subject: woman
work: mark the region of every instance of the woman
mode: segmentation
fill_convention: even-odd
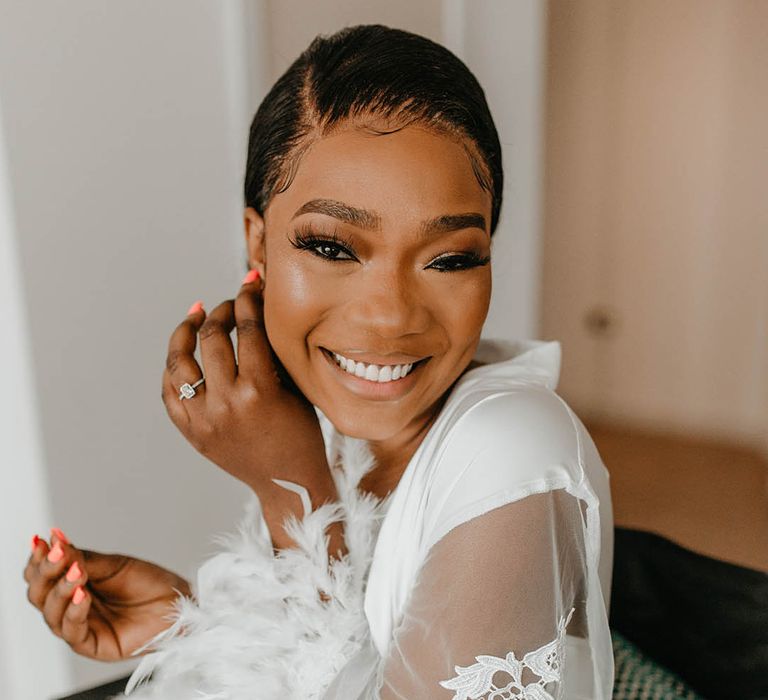
[[[245,233],[250,270],[238,295],[205,314],[198,302],[171,336],[162,394],[172,421],[200,452],[251,487],[255,495],[239,534],[224,541],[225,550],[201,567],[195,587],[150,562],[78,550],[56,529],[49,544],[36,537],[26,573],[30,598],[50,626],[78,652],[104,661],[147,652],[129,687],[154,671],[153,681],[132,694],[141,698],[594,698],[609,699],[614,668],[608,622],[613,525],[607,473],[582,423],[554,392],[559,370],[559,344],[479,341],[491,294],[491,239],[499,218],[503,178],[499,140],[481,88],[464,64],[444,48],[422,37],[377,25],[352,27],[313,42],[265,96],[251,127],[245,186]],[[199,337],[201,365],[193,356]]]

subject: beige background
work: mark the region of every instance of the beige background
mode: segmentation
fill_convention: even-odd
[[[547,143],[543,276],[541,290],[542,336],[559,338],[565,349],[560,391],[584,417],[768,448],[768,83],[768,3],[747,1],[689,0],[615,3],[608,0],[552,3],[549,21]],[[610,318],[606,332],[591,332],[587,318],[600,310]]]

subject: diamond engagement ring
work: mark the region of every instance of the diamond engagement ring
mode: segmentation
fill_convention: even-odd
[[[204,382],[205,378],[204,377],[191,385],[188,383],[184,383],[180,388],[179,400],[188,399],[193,397],[196,393],[195,388]]]

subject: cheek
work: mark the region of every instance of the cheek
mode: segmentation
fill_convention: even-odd
[[[490,266],[483,269],[484,275],[478,279],[473,291],[471,305],[475,314],[480,314],[481,318],[479,320],[482,325],[490,305],[492,289],[492,278]]]
[[[268,269],[266,285],[264,291],[264,319],[266,331],[271,345],[283,364],[289,367],[302,357],[306,348],[306,337],[327,311],[328,299],[332,290],[324,289],[323,282],[310,274],[305,267],[295,263],[286,262],[281,264],[271,264]]]
[[[440,305],[442,312],[442,320],[441,324],[448,332],[457,350],[461,348],[463,339],[471,340],[480,334],[489,309],[491,294],[491,278],[489,274],[479,275],[455,294],[443,294]]]

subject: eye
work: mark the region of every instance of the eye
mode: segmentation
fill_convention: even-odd
[[[487,265],[491,261],[489,256],[484,257],[474,253],[464,253],[462,254],[447,254],[439,257],[429,264],[426,269],[434,269],[443,272],[459,271]]]
[[[305,247],[318,255],[322,257],[334,260],[350,260],[354,258],[341,246],[330,241],[318,239],[314,241],[308,241]]]
[[[297,231],[294,237],[289,239],[293,246],[301,250],[306,250],[320,258],[333,261],[343,261],[356,260],[356,258],[350,250],[351,244],[343,239],[335,233],[329,234],[316,234],[310,231],[305,233]]]

